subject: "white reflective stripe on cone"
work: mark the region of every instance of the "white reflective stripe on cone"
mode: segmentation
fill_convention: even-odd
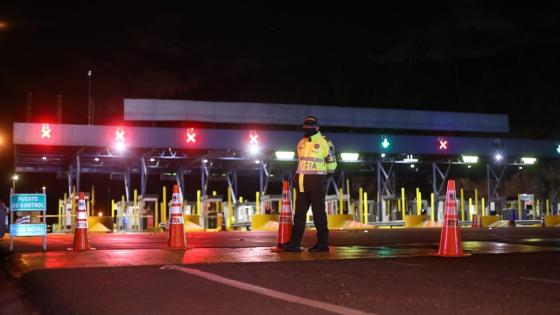
[[[172,206],[170,209],[170,214],[175,214],[180,215],[181,213],[181,208],[177,206],[178,207]]]
[[[77,214],[77,219],[85,219],[83,220],[87,219],[87,215],[85,211],[78,211]]]

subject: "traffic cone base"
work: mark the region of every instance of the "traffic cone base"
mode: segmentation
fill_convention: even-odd
[[[163,248],[170,249],[187,249],[185,236],[184,229],[184,221],[183,217],[181,203],[182,205],[182,196],[180,195],[178,186],[174,184],[173,189],[172,203],[170,209],[170,215],[168,223],[168,238],[166,246]]]
[[[459,223],[457,212],[457,203],[455,185],[454,179],[448,181],[446,197],[444,219],[441,235],[439,248],[438,252],[432,254],[433,256],[444,257],[461,257],[470,256],[470,254],[463,252],[461,241],[461,230]]]
[[[290,199],[290,192],[288,183],[285,179],[283,182],[282,197],[282,206],[280,210],[279,217],[279,222],[277,242],[277,247],[270,250],[274,252],[284,251],[281,246],[288,243],[291,239],[292,233],[292,215]]]

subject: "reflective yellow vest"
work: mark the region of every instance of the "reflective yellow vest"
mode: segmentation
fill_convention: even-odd
[[[323,175],[334,172],[337,166],[337,165],[333,143],[319,132],[309,138],[304,137],[299,141],[297,146],[298,166],[296,173],[299,174],[310,174]]]

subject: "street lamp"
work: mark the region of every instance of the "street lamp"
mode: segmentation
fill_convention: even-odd
[[[15,193],[16,185],[16,181],[20,180],[19,179],[19,175],[16,174],[12,176],[13,186],[12,184],[12,189],[13,193]]]

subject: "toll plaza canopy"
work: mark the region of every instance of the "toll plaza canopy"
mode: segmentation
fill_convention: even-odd
[[[507,157],[508,163],[520,164],[529,163],[537,158],[548,158],[557,156],[558,145],[555,141],[496,138],[496,134],[509,131],[508,117],[503,115],[374,109],[297,105],[125,99],[124,104],[125,121],[184,121],[186,127],[178,128],[88,125],[33,123],[14,123],[15,172],[54,172],[68,178],[69,184],[75,181],[79,189],[80,173],[100,173],[122,178],[128,192],[130,183],[130,174],[141,174],[141,193],[145,192],[148,175],[173,176],[183,188],[185,174],[200,174],[203,194],[213,175],[227,176],[227,180],[235,182],[237,172],[258,172],[260,178],[260,192],[265,193],[268,179],[275,173],[295,170],[295,145],[302,135],[300,131],[284,130],[247,130],[246,125],[298,125],[307,113],[317,116],[326,136],[334,142],[338,158],[342,163],[339,169],[343,171],[346,167],[371,172],[377,167],[378,187],[382,185],[381,173],[387,181],[391,177],[382,171],[382,163],[434,163],[441,161],[452,163],[470,163],[499,154]],[[470,131],[480,133],[489,133],[488,137],[385,134],[373,133],[329,132],[328,126],[397,129],[405,128],[428,131]],[[190,128],[188,122],[205,122],[239,124],[238,129]],[[438,167],[434,165],[434,179]]]
[[[221,123],[293,125],[299,123],[305,115],[315,115],[322,126],[388,129],[402,129],[436,131],[455,131],[505,133],[509,132],[508,116],[503,114],[486,114],[407,110],[364,108],[285,104],[234,102],[218,102],[182,100],[140,99],[124,99],[124,114],[125,120],[132,121],[199,121]]]

